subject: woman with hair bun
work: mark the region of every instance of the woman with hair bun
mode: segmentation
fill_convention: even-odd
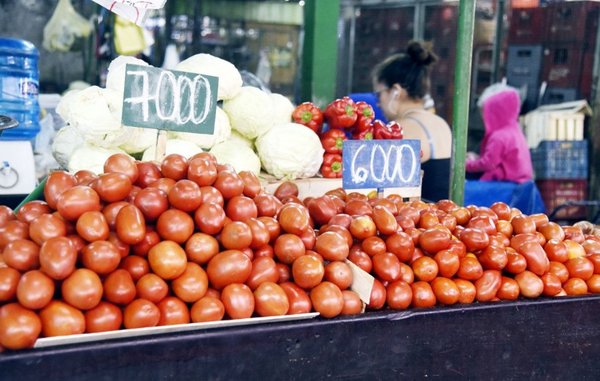
[[[452,140],[450,127],[445,120],[425,109],[425,98],[429,91],[430,83],[430,67],[438,59],[426,44],[412,40],[408,45],[404,53],[396,54],[389,57],[375,67],[373,74],[374,91],[378,99],[378,103],[387,119],[396,121],[402,126],[405,139],[417,139],[421,141],[423,178],[422,185],[422,197],[427,200],[432,201],[448,198],[450,174],[450,163]]]

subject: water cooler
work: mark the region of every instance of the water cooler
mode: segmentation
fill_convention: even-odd
[[[0,38],[0,204],[8,205],[14,207],[21,199],[32,191],[36,185],[35,168],[32,145],[40,129],[38,96],[39,82],[38,60],[39,56],[37,48],[29,42],[22,40],[7,38]]]

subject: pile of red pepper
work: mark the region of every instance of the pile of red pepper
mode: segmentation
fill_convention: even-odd
[[[386,124],[380,120],[374,118],[375,114],[371,105],[364,101],[354,102],[349,96],[334,100],[328,105],[323,113],[318,106],[310,102],[305,102],[297,106],[292,115],[294,122],[305,125],[320,135],[322,144],[325,151],[321,172],[324,178],[342,178],[342,143],[350,136],[356,140],[387,139],[402,139],[403,135],[402,128],[397,122],[393,121]],[[322,132],[324,120],[329,128],[326,132]]]

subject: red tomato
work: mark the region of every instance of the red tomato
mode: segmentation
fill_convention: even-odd
[[[274,253],[279,261],[285,264],[290,265],[298,258],[304,255],[306,251],[304,244],[301,239],[297,236],[293,234],[283,234],[279,236],[275,242],[274,248]],[[318,239],[317,241],[317,251],[318,249]],[[322,255],[324,253],[319,253]]]
[[[185,324],[190,323],[190,314],[189,310],[187,306],[184,302],[179,299],[175,297],[169,296],[160,301],[157,305],[160,313],[160,318],[158,324],[160,326],[179,324]]]
[[[433,255],[439,251],[447,249],[449,247],[451,240],[451,236],[450,232],[444,229],[433,228],[425,231],[420,235],[419,240],[419,244],[422,249],[429,253]]]
[[[311,311],[312,307],[312,303],[308,295],[305,291],[295,284],[290,282],[286,282],[278,284],[285,292],[288,298],[289,303],[289,307],[288,314],[292,315],[295,314],[307,313]]]
[[[35,243],[29,240],[23,240],[19,239],[11,242],[5,247],[3,252],[1,252],[3,258],[6,264],[12,268],[23,272],[39,268],[39,246]]]
[[[540,277],[544,285],[543,292],[544,296],[556,296],[562,289],[562,284],[559,278],[554,274],[549,272]]]
[[[190,261],[202,265],[208,263],[219,251],[219,243],[213,236],[203,233],[194,233],[187,241],[185,245],[185,251],[189,262]]]
[[[148,300],[139,298],[135,300],[125,307],[123,321],[125,328],[137,328],[157,326],[160,320],[160,310],[154,303]]]
[[[389,284],[386,289],[386,300],[387,304],[391,309],[398,310],[403,310],[408,308],[411,304],[413,295],[411,286],[403,280],[398,280]]]
[[[279,273],[275,262],[272,258],[268,257],[258,257],[253,260],[251,273],[245,283],[247,285],[254,291],[261,283],[269,281],[270,282],[278,282],[279,278]]]
[[[158,233],[149,227],[147,227],[144,239],[140,242],[134,245],[126,245],[115,236],[117,235],[111,234],[109,241],[119,248],[119,246],[124,245],[128,253],[130,249],[132,249],[132,253],[138,256],[147,257],[149,250],[161,241],[161,239]],[[124,252],[120,247],[121,257],[124,257]],[[115,240],[111,240],[112,236]]]
[[[0,269],[0,302],[7,302],[11,301],[15,298],[19,282],[21,275],[18,271],[9,267],[5,267]]]
[[[131,156],[121,153],[111,155],[104,164],[104,173],[116,173],[125,174],[129,179],[131,183],[135,183],[138,178],[139,174],[138,167],[135,161]]]
[[[27,272],[21,276],[16,291],[17,300],[24,307],[33,310],[37,310],[46,306],[53,299],[55,288],[54,281],[49,277],[40,271],[36,270]]]
[[[244,187],[244,183],[242,179],[234,172],[222,171],[217,174],[217,178],[212,185],[218,190],[220,191],[224,199],[228,200],[232,198],[243,194]]]
[[[473,252],[484,249],[489,245],[489,238],[488,234],[484,231],[480,229],[470,228],[466,228],[460,235],[460,239],[466,246],[468,252]]]
[[[138,170],[138,175],[137,179],[132,182],[141,188],[145,188],[156,181],[161,178],[161,174],[160,169],[156,163],[152,162],[135,162]]]
[[[46,307],[39,312],[39,316],[41,320],[43,336],[48,337],[69,335],[76,334],[80,334],[85,332],[85,317],[81,311],[64,302],[56,300],[52,300]]]
[[[564,283],[563,288],[567,295],[584,295],[588,293],[588,288],[587,283],[583,280],[579,278],[571,278],[566,282]]]
[[[288,312],[290,304],[287,296],[284,290],[277,284],[273,282],[263,282],[258,286],[254,292],[255,308],[256,313],[260,316],[279,316],[284,315]]]
[[[253,200],[257,207],[258,216],[274,217],[278,214],[281,209],[283,205],[275,196],[269,194],[264,193],[256,195]]]
[[[234,221],[244,221],[250,218],[258,218],[258,213],[256,205],[252,199],[242,195],[238,195],[240,196],[235,196],[228,200],[225,211],[228,217],[229,217]]]
[[[153,272],[165,280],[175,279],[185,272],[187,261],[186,253],[183,248],[175,242],[166,240],[168,241],[162,241],[153,247],[148,254],[148,261]]]
[[[449,250],[440,250],[434,257],[434,259],[438,265],[439,273],[442,277],[450,278],[455,275],[460,267],[460,258],[458,254]]]
[[[243,194],[248,197],[253,198],[261,192],[262,188],[259,178],[253,172],[249,171],[240,171],[238,174],[244,183],[244,187]]]
[[[216,204],[222,207],[224,206],[224,199],[222,194],[217,189],[212,186],[200,186],[201,192],[202,204]]]
[[[96,241],[84,247],[81,257],[82,262],[85,267],[101,275],[106,275],[117,269],[121,260],[121,255],[117,247],[109,241]]]
[[[520,254],[524,256],[527,262],[528,269],[537,275],[541,276],[548,271],[549,267],[549,261],[547,256],[544,250],[538,242],[528,241],[521,244],[517,249]]]
[[[201,322],[216,321],[222,320],[224,316],[225,312],[225,308],[221,300],[215,297],[211,296],[205,296],[192,305],[190,313],[191,317],[191,321],[195,323]]]
[[[63,282],[61,288],[62,297],[69,304],[80,310],[87,310],[96,307],[101,300],[103,293],[103,288],[102,283],[98,275],[93,271],[86,269],[77,269],[68,277]]]
[[[250,227],[245,223],[240,221],[233,221],[223,227],[220,238],[222,246],[227,249],[240,250],[250,247],[252,243],[252,231]]]
[[[342,293],[344,301],[344,305],[342,311],[340,315],[353,315],[361,313],[363,309],[363,303],[357,293],[353,291],[349,290],[343,290]]]
[[[569,278],[569,272],[567,268],[563,263],[551,261],[550,264],[549,269],[549,273],[551,273],[557,276],[562,284],[566,282]]]
[[[477,292],[476,297],[478,302],[484,302],[492,300],[496,295],[501,286],[502,282],[502,278],[500,272],[496,270],[485,270],[480,278],[475,281],[475,285]]]
[[[64,191],[59,197],[57,201],[57,209],[61,215],[65,219],[73,221],[78,219],[85,211],[100,211],[101,209],[99,196],[92,188],[87,186],[78,185]]]
[[[214,256],[208,263],[207,270],[208,279],[213,287],[219,290],[228,285],[234,283],[244,283],[248,278],[252,271],[252,262],[247,256],[240,251],[236,250],[226,250]]]
[[[349,230],[353,237],[362,240],[375,235],[377,232],[377,228],[375,223],[373,219],[368,215],[358,215],[353,217],[348,230]]]
[[[475,299],[476,295],[476,287],[470,281],[458,278],[453,280],[461,293],[459,297],[458,302],[462,304],[468,304],[472,303]]]
[[[337,208],[334,200],[332,196],[325,195],[313,199],[305,205],[308,207],[309,214],[316,224],[318,226],[326,224],[335,216],[337,212]]]
[[[483,250],[478,259],[484,269],[489,270],[500,270],[504,269],[508,262],[508,257],[506,251],[503,247],[489,246]]]
[[[85,320],[86,332],[89,333],[112,331],[120,329],[123,319],[123,315],[121,309],[113,304],[102,301],[95,307],[85,312]]]
[[[342,312],[344,305],[344,300],[343,295],[338,286],[330,282],[324,281],[311,290],[310,295],[311,300],[314,310],[320,313],[323,317],[330,318],[337,316]]]
[[[517,281],[511,278],[506,277],[502,277],[501,285],[496,295],[500,300],[516,300],[520,294],[520,290],[519,285]]]
[[[515,276],[515,280],[518,282],[521,294],[525,297],[530,298],[535,298],[541,295],[544,289],[544,284],[542,280],[534,273],[530,271],[525,271],[520,273]]]
[[[410,261],[414,253],[415,246],[413,239],[409,235],[404,232],[398,232],[386,238],[386,246],[388,251],[397,256],[400,261],[405,263]]]
[[[176,181],[180,180],[186,177],[188,170],[188,160],[183,156],[179,154],[171,154],[166,156],[163,160],[161,164],[161,172],[164,177],[172,179]]]
[[[65,236],[67,233],[67,226],[63,220],[54,214],[44,214],[29,223],[29,235],[31,239],[39,245],[51,238]]]
[[[111,230],[115,229],[116,220],[118,213],[122,207],[130,204],[125,201],[118,201],[120,202],[111,203],[107,205],[103,208],[102,212]]]
[[[208,160],[201,158],[191,158],[188,162],[187,178],[195,182],[200,186],[211,186],[215,181],[217,177],[217,170],[215,164],[214,164]]]
[[[361,246],[362,250],[366,253],[371,257],[377,254],[385,253],[387,250],[385,241],[381,238],[377,236],[369,237],[362,241]]]
[[[507,255],[507,263],[505,267],[506,271],[513,274],[517,274],[526,270],[527,264],[525,257],[518,253],[514,249],[508,247],[506,251]],[[509,250],[508,249],[513,249]]]
[[[212,203],[203,203],[196,211],[194,214],[194,220],[196,225],[201,232],[212,235],[218,234],[221,230],[223,228],[226,215],[224,209],[220,205]]]
[[[77,260],[78,254],[70,239],[65,237],[56,237],[48,240],[41,246],[39,254],[40,268],[41,270],[53,279],[58,280],[64,279],[72,273],[75,269],[75,265]]]
[[[368,308],[375,310],[381,309],[384,305],[386,301],[386,289],[382,283],[378,280],[374,278],[374,281],[370,296],[370,300],[368,304]]]
[[[87,170],[80,170],[73,174],[73,175],[77,182],[76,186],[77,185],[86,185],[86,186],[90,184],[98,177],[94,172]]]
[[[400,279],[400,262],[396,256],[392,253],[386,252],[387,253],[379,254],[375,255],[372,259],[373,266],[373,270],[377,276],[380,280],[388,282],[392,282]]]
[[[278,219],[282,229],[286,232],[300,236],[309,226],[309,215],[308,211],[304,206],[294,203],[290,203],[283,206],[279,212],[277,220]]]
[[[26,203],[20,208],[18,210],[15,214],[18,220],[29,224],[34,220],[40,216],[44,214],[48,214],[52,212],[49,206],[45,201],[38,200],[34,200]]]
[[[254,295],[247,285],[238,283],[231,283],[224,288],[221,293],[221,300],[228,316],[232,319],[238,319],[249,318],[251,317],[255,307],[255,300]]]
[[[167,194],[161,189],[153,187],[147,187],[138,192],[134,200],[134,204],[142,213],[146,221],[154,221],[164,212],[168,209],[169,205]]]
[[[170,240],[181,244],[188,240],[189,237],[193,234],[194,228],[194,221],[190,215],[178,209],[169,209],[161,214],[157,220],[156,229],[161,238],[165,240]]]
[[[349,246],[346,239],[339,233],[332,231],[327,231],[317,237],[315,247],[316,252],[322,255],[324,259],[331,261],[343,261],[349,256]]]
[[[291,272],[290,267],[286,264],[280,263],[276,263],[276,267],[279,274],[278,284],[279,283],[283,283],[289,281],[291,277]]]
[[[370,273],[372,269],[373,264],[370,256],[356,245],[357,249],[350,249],[349,255],[347,259],[368,273]]]
[[[353,274],[351,269],[349,265],[344,262],[338,261],[332,261],[325,266],[324,279],[338,286],[340,290],[344,290],[348,288],[352,285],[353,279]]]
[[[458,302],[460,298],[460,290],[452,280],[444,277],[437,277],[431,282],[431,286],[435,296],[436,300],[441,304],[446,305],[450,305],[454,304]]]
[[[594,273],[594,265],[592,261],[585,257],[576,257],[568,260],[565,264],[571,278],[579,278],[585,281],[591,278]]]
[[[119,305],[126,305],[135,299],[137,291],[136,292],[136,287],[130,273],[123,269],[117,269],[106,277],[103,282],[104,298],[110,302]]]
[[[438,264],[433,258],[424,256],[417,259],[412,263],[412,267],[414,274],[417,279],[422,281],[429,282],[436,278],[438,274],[439,270]]]
[[[202,203],[200,186],[191,180],[183,179],[178,181],[171,189],[168,194],[168,200],[172,207],[185,212],[191,212],[197,209]]]
[[[157,274],[149,273],[144,275],[137,281],[136,286],[136,297],[148,300],[154,303],[160,302],[163,298],[167,296],[169,290],[166,282],[161,278]]]
[[[136,256],[128,256],[123,258],[119,267],[126,270],[131,275],[134,282],[138,281],[141,277],[149,272],[149,265],[148,261],[144,258]]]
[[[28,224],[21,221],[14,219],[16,220],[10,220],[6,222],[5,226],[0,228],[0,250],[3,250],[6,245],[11,242],[15,240],[22,239],[29,239],[29,233],[28,235],[29,228]]]
[[[16,303],[3,305],[0,309],[0,345],[8,349],[19,350],[33,347],[42,329],[41,319],[34,312],[23,307]]]
[[[48,204],[49,208],[56,209],[57,201],[61,193],[66,190],[76,185],[77,181],[74,176],[67,172],[63,171],[56,171],[49,174],[46,180],[46,183],[44,187],[44,198]],[[2,225],[0,222],[0,226]]]
[[[172,281],[171,288],[174,294],[183,301],[189,303],[193,303],[199,300],[205,295],[208,288],[208,278],[206,272],[197,264],[192,262],[188,262],[185,270],[182,275]]]
[[[322,281],[326,271],[322,262],[315,257],[310,255],[302,255],[293,262],[292,269],[292,275],[295,283],[299,286],[306,289],[310,289],[318,285]]]
[[[137,244],[143,240],[146,232],[146,226],[144,217],[141,211],[134,205],[128,205],[121,208],[117,215],[115,225],[115,229],[120,240],[127,244]]]
[[[431,307],[435,306],[436,302],[436,298],[434,293],[429,283],[422,281],[418,281],[411,285],[413,297],[412,300],[412,306],[418,308]]]

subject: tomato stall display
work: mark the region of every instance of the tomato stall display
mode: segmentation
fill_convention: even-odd
[[[174,324],[316,312],[327,318],[387,308],[394,310],[531,298],[600,293],[600,239],[596,232],[582,226],[559,226],[543,214],[527,216],[501,202],[489,207],[459,206],[446,199],[433,204],[420,201],[405,202],[398,194],[376,199],[338,188],[318,197],[301,198],[294,183],[284,182],[272,195],[264,192],[257,177],[249,172],[236,173],[230,166],[219,164],[211,154],[201,153],[188,160],[177,154],[168,155],[161,163],[137,162],[118,153],[107,160],[104,174],[54,172],[49,175],[44,190],[44,200],[30,201],[16,211],[0,206],[0,348],[12,350],[32,347],[37,338]],[[354,288],[350,262],[375,277],[369,298],[363,302]]]

